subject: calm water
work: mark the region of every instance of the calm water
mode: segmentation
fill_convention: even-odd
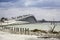
[[[54,27],[54,25],[52,25],[49,23],[38,23],[34,24],[29,24],[17,25],[11,25],[7,27],[13,27],[24,28],[29,28],[30,30],[34,29],[38,29],[47,30],[51,30],[52,27]],[[60,23],[57,23],[55,29],[53,30],[60,31]]]

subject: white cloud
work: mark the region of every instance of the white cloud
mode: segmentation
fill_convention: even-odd
[[[37,19],[39,20],[40,19],[53,20],[54,17],[56,21],[57,20],[60,20],[59,18],[60,16],[60,9],[48,9],[36,8],[11,8],[7,9],[0,9],[0,17],[4,17],[2,16],[7,17],[9,17],[16,16],[29,14],[33,14],[36,18]]]
[[[18,0],[15,2],[0,2],[0,7],[60,7],[60,0]]]
[[[2,16],[6,17],[17,16],[27,14],[31,14],[35,15],[35,16],[38,20],[41,19],[45,18],[47,20],[53,20],[54,17],[56,20],[60,20],[59,18],[60,16],[60,0],[19,0],[15,2],[0,2],[0,17],[4,17]],[[27,8],[26,9],[26,7],[27,7]],[[38,9],[38,7],[39,7],[39,8]],[[54,9],[53,10],[53,8],[54,8]],[[57,10],[57,8],[58,8],[58,9]]]

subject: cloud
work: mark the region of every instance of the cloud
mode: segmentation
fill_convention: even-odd
[[[41,7],[39,8],[44,7],[42,8],[47,7],[48,7],[51,8],[49,7],[54,8],[60,8],[60,0],[7,0],[9,1],[5,0],[6,1],[3,0],[1,1],[0,2],[0,7]],[[14,2],[11,2],[12,1]]]
[[[24,2],[19,0],[18,2],[18,0],[15,2],[0,2],[0,8],[13,8],[16,7],[14,8],[19,7],[24,7]]]
[[[0,14],[1,12],[0,16],[1,15],[0,17],[3,17],[4,14],[4,17],[13,17],[22,15],[33,14],[36,18],[38,20],[44,19],[49,20],[53,20],[53,18],[56,20],[60,20],[59,18],[60,16],[60,9],[48,9],[36,8],[11,8],[7,9],[0,9]]]
[[[35,1],[31,1],[25,2],[29,5],[27,6],[39,7],[60,7],[60,1],[58,0],[33,0]]]
[[[32,14],[36,16],[35,17],[39,20],[39,19],[43,19],[43,18],[48,20],[52,20],[54,17],[56,20],[60,20],[59,18],[60,16],[60,0],[7,0],[9,1],[5,0],[0,0],[0,17],[3,17],[4,14],[4,17],[8,17],[16,16],[28,14]],[[46,14],[47,14],[47,15],[46,16]],[[7,16],[7,15],[8,15],[9,16]]]
[[[0,0],[0,2],[15,2],[17,0]]]

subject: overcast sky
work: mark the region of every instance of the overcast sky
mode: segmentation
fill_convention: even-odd
[[[0,17],[10,17],[14,16],[12,17],[16,16],[29,14],[33,14],[36,18],[38,20],[44,19],[49,20],[54,20],[52,19],[59,20],[60,20],[60,0],[0,0]]]

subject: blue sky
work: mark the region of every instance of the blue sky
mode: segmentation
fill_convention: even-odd
[[[54,17],[56,20],[60,20],[58,17],[60,17],[60,0],[0,0],[0,17],[4,17],[2,16],[6,17],[9,17],[21,15],[28,14],[33,14],[38,20],[41,19],[52,20]],[[31,12],[31,10],[32,10],[32,11]],[[8,15],[9,16],[7,16],[7,15]]]
[[[0,0],[0,2],[14,2],[18,0],[16,0]]]

